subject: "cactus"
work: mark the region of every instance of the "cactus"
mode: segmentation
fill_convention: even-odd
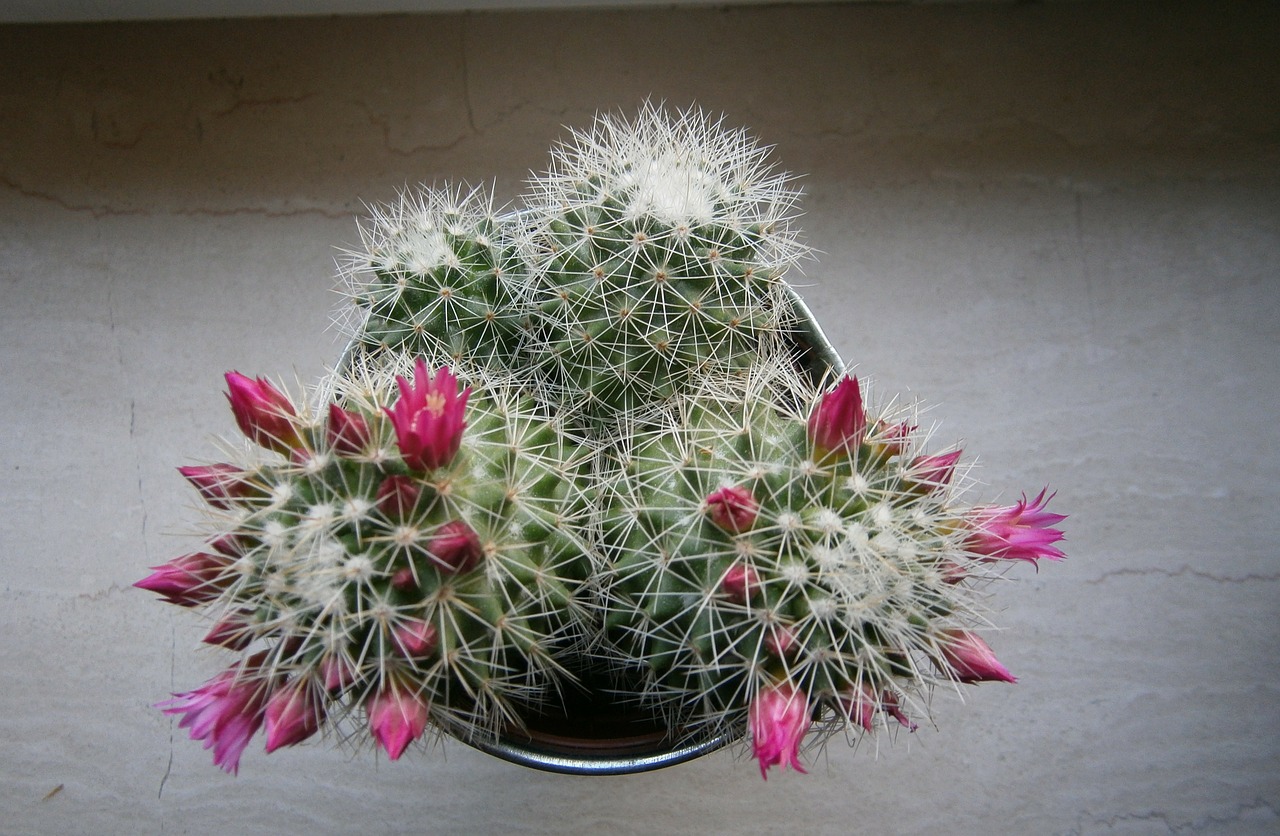
[[[205,641],[241,653],[238,661],[204,685],[162,705],[230,771],[263,724],[268,751],[305,740],[326,727],[363,730],[394,760],[432,727],[469,739],[492,739],[555,700],[577,672],[614,677],[623,696],[661,715],[672,739],[748,734],[763,775],[774,765],[804,770],[799,748],[843,730],[856,737],[886,725],[914,730],[934,687],[1014,679],[976,631],[986,624],[980,588],[1003,561],[1057,560],[1062,515],[1047,511],[1047,491],[1009,506],[967,506],[965,465],[958,449],[930,453],[913,415],[865,406],[861,383],[827,367],[806,342],[817,330],[783,276],[807,252],[791,223],[798,194],[751,138],[701,113],[646,105],[633,121],[606,115],[556,149],[518,211],[498,214],[486,189],[428,189],[377,208],[345,270],[351,348],[305,409],[264,380],[228,374],[233,412],[254,453],[236,461],[181,469],[214,513],[205,550],[173,559],[136,584],[215,620]]]
[[[656,106],[646,106],[635,121],[601,115],[590,131],[575,133],[571,141],[556,149],[553,168],[534,180],[525,216],[532,231],[525,242],[533,276],[534,327],[526,345],[535,362],[576,401],[583,400],[597,427],[615,425],[619,417],[669,400],[694,386],[699,376],[749,368],[764,341],[773,340],[790,325],[791,310],[781,293],[784,273],[804,252],[789,222],[797,195],[786,176],[772,172],[763,150],[743,132],[726,131],[701,112],[690,111],[673,118]]]
[[[517,390],[501,383],[458,392],[457,380],[444,368],[432,377],[420,359],[409,376],[396,377],[401,395],[391,394],[392,371],[342,380],[323,417],[299,410],[267,382],[230,374],[232,404],[251,438],[276,453],[243,462],[182,469],[214,510],[214,529],[206,551],[167,563],[137,585],[160,592],[175,604],[205,607],[216,623],[204,641],[246,654],[230,673],[166,705],[189,721],[223,685],[242,697],[235,711],[257,715],[268,723],[268,747],[282,736],[272,727],[271,701],[291,694],[310,731],[364,710],[370,732],[394,760],[424,729],[427,718],[461,736],[487,736],[520,718],[518,707],[542,700],[564,674],[559,658],[586,634],[581,594],[589,569],[579,534],[581,444],[571,441]],[[218,762],[233,771],[246,740],[192,719],[192,734],[234,752]]]
[[[646,677],[641,699],[660,708],[679,735],[742,733],[750,720],[762,771],[775,762],[799,766],[794,749],[815,718],[821,734],[843,729],[873,731],[876,713],[914,730],[905,709],[923,710],[925,693],[937,683],[1013,678],[1001,667],[981,666],[972,657],[984,645],[969,628],[984,622],[971,586],[991,574],[985,562],[995,549],[973,550],[981,514],[958,505],[957,452],[923,456],[914,423],[890,416],[868,417],[857,380],[848,377],[824,396],[785,366],[759,366],[744,385],[706,392],[681,404],[666,422],[619,453],[602,519],[602,539],[610,575],[601,605],[606,632],[620,665],[638,667]],[[1024,539],[1024,559],[1061,556],[1050,544],[1061,534],[1041,532]],[[770,727],[761,717],[789,718],[784,751],[770,751]],[[1041,529],[1062,519],[1048,514]]]
[[[344,291],[353,304],[347,315],[354,350],[360,354],[418,357],[464,370],[501,368],[509,363],[526,327],[527,272],[517,255],[514,231],[493,209],[491,193],[479,187],[468,190],[428,189],[403,193],[395,204],[374,207],[371,219],[362,227],[363,247],[347,252]]]

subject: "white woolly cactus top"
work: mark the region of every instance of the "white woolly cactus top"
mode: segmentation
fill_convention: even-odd
[[[177,605],[205,610],[214,624],[204,642],[239,655],[221,675],[160,705],[234,773],[250,738],[265,725],[268,752],[334,727],[370,739],[393,760],[434,727],[475,742],[514,737],[573,694],[577,681],[608,682],[619,702],[661,726],[666,742],[746,736],[765,776],[772,765],[803,770],[801,746],[842,730],[857,736],[890,727],[916,730],[935,686],[1015,680],[978,633],[987,625],[979,589],[1009,561],[1058,560],[1062,515],[1047,511],[1048,491],[1007,506],[965,506],[961,450],[930,451],[913,415],[865,404],[861,382],[823,365],[816,325],[785,283],[785,272],[807,252],[793,225],[798,193],[750,137],[695,109],[676,114],[647,103],[633,120],[607,115],[557,147],[518,211],[495,211],[486,189],[424,190],[375,209],[346,271],[352,347],[306,408],[265,380],[227,374],[231,410],[257,455],[180,469],[214,512],[202,550],[173,559],[136,584]]]

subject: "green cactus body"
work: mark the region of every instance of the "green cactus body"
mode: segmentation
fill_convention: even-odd
[[[563,673],[558,658],[586,637],[583,585],[591,570],[579,536],[585,511],[580,485],[580,448],[514,389],[473,392],[462,447],[448,466],[428,473],[411,472],[396,452],[396,436],[380,407],[388,402],[388,389],[359,392],[350,380],[342,403],[368,425],[368,441],[356,452],[332,449],[322,420],[302,425],[305,450],[292,460],[261,463],[246,472],[244,494],[218,526],[218,540],[238,555],[218,582],[226,588],[213,607],[217,614],[244,613],[240,645],[268,650],[266,669],[328,692],[330,718],[357,708],[392,681],[429,705],[433,721],[465,737],[486,736],[520,717],[519,706],[537,702]],[[461,568],[441,562],[437,540],[461,524],[475,536],[451,552],[470,558]],[[391,499],[385,495],[388,479],[401,479],[405,490]]]
[[[796,196],[783,176],[771,175],[760,150],[743,134],[724,131],[700,114],[690,113],[675,121],[654,108],[647,108],[633,124],[602,116],[591,133],[575,134],[575,144],[559,148],[556,168],[533,183],[535,196],[525,215],[532,230],[526,243],[533,272],[534,327],[526,348],[545,372],[575,398],[582,397],[601,426],[687,391],[706,373],[746,369],[756,360],[762,341],[774,339],[790,322],[791,310],[782,293],[782,276],[802,251],[788,225],[787,213]]]
[[[349,254],[346,289],[358,312],[353,345],[362,353],[422,357],[459,368],[496,368],[508,364],[526,327],[526,274],[507,223],[494,213],[489,195],[477,189],[467,193],[433,190],[402,196],[398,204],[376,208],[372,220],[363,230],[364,248]]]
[[[934,681],[942,630],[971,617],[972,593],[954,583],[953,560],[967,562],[945,494],[913,481],[899,438],[887,446],[873,432],[852,455],[816,456],[806,433],[805,410],[786,404],[811,404],[816,396],[793,378],[778,385],[737,390],[739,395],[693,401],[667,426],[638,441],[620,461],[602,523],[603,547],[612,565],[603,610],[607,637],[625,664],[639,665],[648,680],[646,699],[660,706],[684,734],[708,734],[743,726],[754,694],[786,681],[805,694],[809,705],[834,708],[827,718],[843,718],[864,688],[875,694],[917,693]],[[742,489],[757,502],[750,525],[738,532],[718,525],[708,508],[708,497],[725,488]]]

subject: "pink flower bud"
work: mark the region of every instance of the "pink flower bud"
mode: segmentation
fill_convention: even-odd
[[[745,603],[759,584],[759,579],[755,570],[740,563],[735,563],[726,572],[721,581],[721,591],[731,600],[740,604]]]
[[[899,698],[897,694],[890,690],[884,690],[881,703],[881,709],[892,716],[902,726],[913,732],[918,729],[918,724],[912,722],[902,710],[900,704]]]
[[[407,467],[417,471],[429,471],[447,465],[457,453],[465,425],[463,419],[469,388],[459,392],[457,380],[448,369],[441,367],[432,378],[423,360],[419,359],[415,365],[412,382],[402,377],[396,378],[402,396],[393,406],[385,409],[396,432],[399,449]]]
[[[784,657],[796,650],[798,646],[795,634],[790,628],[782,625],[775,624],[770,626],[765,636],[764,643],[767,650],[776,657]]]
[[[288,398],[263,378],[252,379],[233,371],[225,375],[229,390],[227,395],[238,425],[245,435],[260,446],[285,454],[295,447],[302,446],[295,422],[297,413]]]
[[[965,544],[971,552],[988,559],[1024,560],[1032,563],[1041,558],[1056,560],[1065,557],[1064,553],[1052,544],[1064,539],[1064,532],[1052,527],[1066,519],[1066,515],[1047,512],[1044,508],[1054,495],[1046,496],[1047,488],[1039,493],[1035,499],[1028,502],[1024,493],[1021,500],[1012,506],[973,509],[970,520],[973,530]]]
[[[429,715],[429,704],[420,697],[393,683],[389,683],[371,697],[366,704],[370,731],[375,740],[387,753],[391,760],[397,760],[412,742],[423,735]]]
[[[868,684],[863,683],[853,688],[842,700],[843,707],[851,722],[869,732],[873,731],[874,716],[879,706],[879,699],[874,689]]]
[[[862,442],[866,427],[866,417],[859,384],[856,377],[845,376],[833,390],[825,394],[810,415],[808,423],[808,435],[819,455],[842,450],[847,452],[856,448]]]
[[[362,455],[368,449],[371,439],[371,433],[367,422],[363,415],[343,409],[335,403],[330,403],[326,437],[329,448],[339,455],[348,456]]]
[[[356,674],[350,664],[340,654],[334,653],[323,657],[320,664],[320,676],[325,690],[331,693],[337,693],[345,689],[356,680]]]
[[[749,705],[749,722],[754,756],[759,761],[762,777],[767,778],[767,769],[779,764],[784,770],[788,765],[802,773],[806,772],[799,760],[799,747],[811,724],[810,710],[805,695],[787,682],[774,687],[760,691]]]
[[[962,455],[962,451],[957,450],[952,452],[929,456],[918,457],[912,461],[908,469],[908,477],[920,485],[929,489],[937,489],[950,484],[957,463]]]
[[[749,489],[739,486],[719,488],[705,498],[704,507],[707,514],[718,527],[731,533],[740,533],[748,530],[754,525],[758,515],[758,503]]]
[[[178,727],[188,729],[191,740],[204,740],[206,748],[214,748],[214,763],[229,773],[237,774],[239,760],[250,739],[263,724],[267,695],[271,688],[270,680],[256,670],[261,660],[255,656],[243,670],[238,666],[227,669],[199,688],[189,692],[174,694],[174,699],[157,704],[165,714],[182,716]]]
[[[270,753],[280,748],[302,742],[317,732],[324,719],[324,711],[320,697],[312,681],[306,677],[300,677],[292,683],[277,689],[267,702],[265,712],[266,740],[266,751]]]
[[[250,620],[254,614],[252,610],[242,609],[227,614],[222,617],[202,640],[205,643],[237,651],[246,649],[253,641],[256,635],[250,628]]]
[[[410,618],[398,622],[394,627],[392,633],[393,641],[397,651],[406,658],[420,658],[430,655],[434,650],[437,644],[437,631],[434,625],[418,619]]]
[[[869,440],[887,455],[901,455],[909,449],[911,434],[917,429],[916,425],[905,422],[890,425],[883,421],[877,421],[874,437]]]
[[[483,548],[478,534],[462,520],[455,520],[442,525],[432,537],[427,548],[428,553],[434,563],[443,571],[451,573],[463,573],[475,567],[483,555]]]
[[[943,631],[944,640],[941,649],[949,674],[958,681],[965,683],[976,683],[986,681],[1016,682],[1016,678],[997,660],[992,650],[980,636],[968,631],[955,629]]]
[[[390,582],[393,587],[402,591],[411,591],[419,588],[419,581],[412,567],[402,567],[394,572]]]
[[[231,563],[225,556],[201,552],[177,557],[160,566],[150,567],[154,570],[151,575],[134,583],[133,586],[160,594],[167,602],[181,606],[192,607],[215,599],[220,595],[224,579],[224,572]]]
[[[247,480],[245,471],[235,465],[223,463],[203,466],[187,466],[178,468],[179,473],[189,481],[199,492],[205,501],[217,508],[230,509],[242,500],[264,495],[262,489]]]
[[[376,498],[377,509],[389,519],[396,522],[404,520],[411,514],[418,501],[421,491],[421,486],[414,478],[402,475],[392,475],[386,477],[379,486]]]

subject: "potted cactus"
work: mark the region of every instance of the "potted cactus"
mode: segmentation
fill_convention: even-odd
[[[1047,511],[1048,491],[1005,507],[962,504],[965,470],[960,450],[930,451],[913,413],[877,405],[846,370],[784,275],[806,253],[792,222],[798,193],[749,136],[703,114],[646,105],[634,119],[606,115],[556,148],[548,171],[534,178],[522,207],[497,212],[485,190],[422,190],[375,210],[345,272],[351,342],[341,364],[305,397],[289,397],[269,381],[228,373],[228,399],[247,443],[235,460],[180,468],[209,507],[203,549],[165,563],[135,585],[210,615],[208,642],[240,656],[207,684],[160,704],[231,773],[252,736],[264,726],[268,752],[326,731],[368,737],[393,761],[434,728],[513,761],[552,770],[598,774],[654,769],[745,739],[765,776],[773,765],[803,770],[801,743],[895,727],[914,731],[934,687],[1013,679],[983,639],[982,584],[1010,561],[1057,560],[1063,515]]]

